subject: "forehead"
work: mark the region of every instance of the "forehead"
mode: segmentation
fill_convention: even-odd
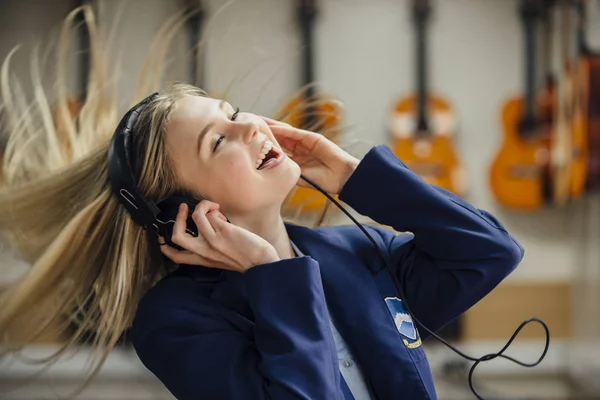
[[[179,122],[188,121],[199,122],[206,119],[207,116],[215,112],[219,106],[220,100],[207,97],[188,95],[190,96],[185,96],[177,101],[177,104],[171,116],[171,120],[174,122]]]

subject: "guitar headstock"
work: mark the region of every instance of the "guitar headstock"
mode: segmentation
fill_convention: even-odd
[[[543,15],[544,9],[548,3],[552,3],[553,1],[548,2],[540,0],[521,0],[519,6],[519,11],[522,19],[526,22],[530,22],[539,18]]]
[[[310,24],[316,19],[317,15],[317,7],[316,0],[298,0],[299,5],[298,6],[298,16],[301,23],[306,24]]]
[[[546,21],[551,20],[552,16],[552,12],[557,3],[557,0],[547,0],[542,3],[540,13],[542,20]]]
[[[418,22],[425,22],[429,17],[431,13],[431,6],[429,0],[413,0],[412,9],[413,14],[413,18]]]
[[[192,18],[201,19],[203,19],[205,11],[204,1],[202,0],[183,0],[183,3],[187,11],[192,12],[196,13],[195,14]]]

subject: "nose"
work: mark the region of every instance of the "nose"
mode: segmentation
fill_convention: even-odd
[[[251,144],[259,130],[259,126],[257,122],[252,120],[248,120],[244,121],[240,121],[235,123],[238,127],[238,131],[246,144]]]

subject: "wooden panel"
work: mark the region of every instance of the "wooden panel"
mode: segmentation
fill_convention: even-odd
[[[570,283],[538,283],[518,284],[505,282],[501,284],[488,295],[464,314],[462,339],[466,340],[475,339],[485,340],[490,339],[507,339],[524,320],[534,317],[544,320],[550,329],[551,338],[572,338],[572,312],[571,287]],[[544,331],[539,323],[531,323],[519,333],[519,338],[544,339]]]

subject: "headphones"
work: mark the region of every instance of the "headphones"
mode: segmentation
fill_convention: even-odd
[[[164,199],[157,203],[143,196],[137,186],[133,171],[133,129],[142,111],[148,104],[159,96],[158,91],[144,99],[129,110],[123,117],[117,127],[111,140],[108,151],[108,175],[114,193],[130,215],[134,222],[141,226],[146,230],[151,226],[156,230],[156,234],[165,238],[165,243],[180,250],[185,250],[171,241],[173,229],[179,205],[185,202],[188,206],[188,216],[186,222],[186,231],[194,237],[198,235],[197,227],[191,216],[199,200],[190,197],[177,195]]]
[[[185,250],[171,241],[173,228],[180,203],[185,202],[188,206],[188,217],[186,221],[186,231],[195,237],[199,235],[196,225],[191,216],[199,201],[186,196],[173,196],[156,203],[143,196],[136,184],[133,172],[132,153],[132,140],[133,128],[142,110],[152,101],[158,97],[159,93],[153,93],[131,108],[124,116],[116,128],[108,150],[108,173],[114,194],[129,213],[134,222],[142,226],[144,230],[151,226],[155,228],[158,235],[163,236],[167,244],[180,250]],[[523,322],[515,331],[507,343],[499,352],[488,354],[478,358],[466,355],[425,326],[410,310],[403,288],[384,254],[375,241],[362,225],[332,197],[311,180],[301,174],[301,178],[327,197],[331,201],[355,223],[370,240],[381,256],[388,270],[405,307],[408,313],[416,323],[420,324],[426,331],[461,357],[474,362],[469,372],[468,381],[470,388],[478,399],[484,399],[476,392],[472,382],[473,373],[476,367],[482,362],[501,357],[526,367],[533,367],[537,365],[544,359],[549,347],[549,330],[545,322],[537,318],[531,318]],[[541,356],[535,363],[525,363],[503,354],[508,348],[523,327],[532,322],[538,322],[543,326],[546,336],[546,344]]]

